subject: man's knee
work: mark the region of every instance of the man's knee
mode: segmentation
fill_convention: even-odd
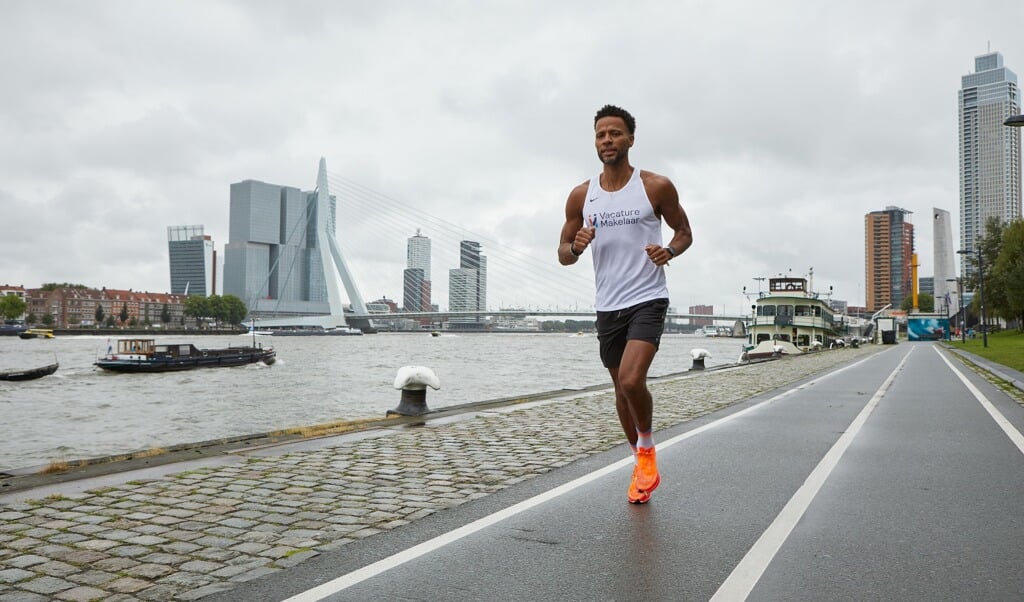
[[[632,398],[638,395],[645,394],[647,390],[646,383],[646,375],[640,373],[626,374],[620,373],[619,378],[619,382],[620,388],[625,397]]]

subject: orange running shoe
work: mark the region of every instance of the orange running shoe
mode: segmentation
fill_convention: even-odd
[[[641,491],[637,486],[637,479],[638,469],[635,464],[631,480],[630,486],[627,494],[629,503],[634,504],[643,504],[649,501],[651,494],[650,492]]]
[[[651,448],[638,448],[636,457],[637,461],[635,475],[636,486],[639,490],[649,494],[660,485],[660,476],[657,469],[655,448]]]

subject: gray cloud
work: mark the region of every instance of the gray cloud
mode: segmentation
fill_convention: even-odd
[[[892,204],[914,211],[922,276],[931,271],[931,206],[958,214],[956,95],[960,80],[989,41],[1011,68],[1024,73],[1024,9],[1018,1],[980,1],[967,12],[956,2],[826,4],[805,2],[662,3],[542,2],[213,2],[8,2],[0,6],[0,68],[6,79],[0,111],[0,281],[28,285],[65,280],[122,288],[167,290],[166,226],[203,223],[221,248],[227,241],[229,183],[248,178],[313,189],[319,156],[326,156],[331,174],[379,193],[348,200],[365,203],[339,223],[339,235],[366,296],[400,298],[405,239],[422,223],[440,261],[460,236],[415,215],[399,216],[389,198],[489,240],[495,269],[516,270],[500,258],[522,252],[551,265],[543,278],[589,281],[586,264],[567,269],[555,266],[554,251],[569,189],[599,171],[592,145],[591,115],[606,101],[626,106],[639,120],[633,164],[671,176],[694,225],[694,249],[671,266],[670,289],[677,306],[708,302],[734,313],[748,303],[739,292],[757,276],[814,268],[815,284],[852,303],[863,303],[863,215]],[[435,292],[442,294],[449,265],[435,261]]]

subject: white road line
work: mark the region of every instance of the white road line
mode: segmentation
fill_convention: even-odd
[[[1024,437],[1018,429],[988,400],[986,396],[965,377],[936,346],[935,350],[943,360],[971,392],[974,396],[1019,450],[1024,454]]]
[[[730,601],[745,600],[815,497],[872,412],[879,403],[905,364],[913,349],[911,349],[890,374],[873,396],[786,504],[784,508],[737,565],[712,597],[711,601]]]
[[[632,455],[550,490],[412,547],[288,598],[282,602],[314,602],[339,592],[405,563],[430,553],[447,545],[576,489],[619,469],[629,466],[633,461]],[[744,409],[659,443],[658,448],[663,449],[733,420],[861,364],[877,356],[870,356],[861,360],[833,371]]]

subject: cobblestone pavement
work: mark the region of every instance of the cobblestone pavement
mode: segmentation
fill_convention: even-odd
[[[391,435],[271,457],[249,458],[246,463],[192,470],[153,480],[0,506],[0,601],[85,600],[192,600],[295,565],[318,554],[406,524],[443,509],[454,507],[624,442],[614,410],[614,395],[608,391],[498,412],[487,412],[469,419],[400,430]],[[874,345],[652,381],[657,429],[665,428],[881,350]],[[565,435],[553,439],[548,436],[553,427]]]

